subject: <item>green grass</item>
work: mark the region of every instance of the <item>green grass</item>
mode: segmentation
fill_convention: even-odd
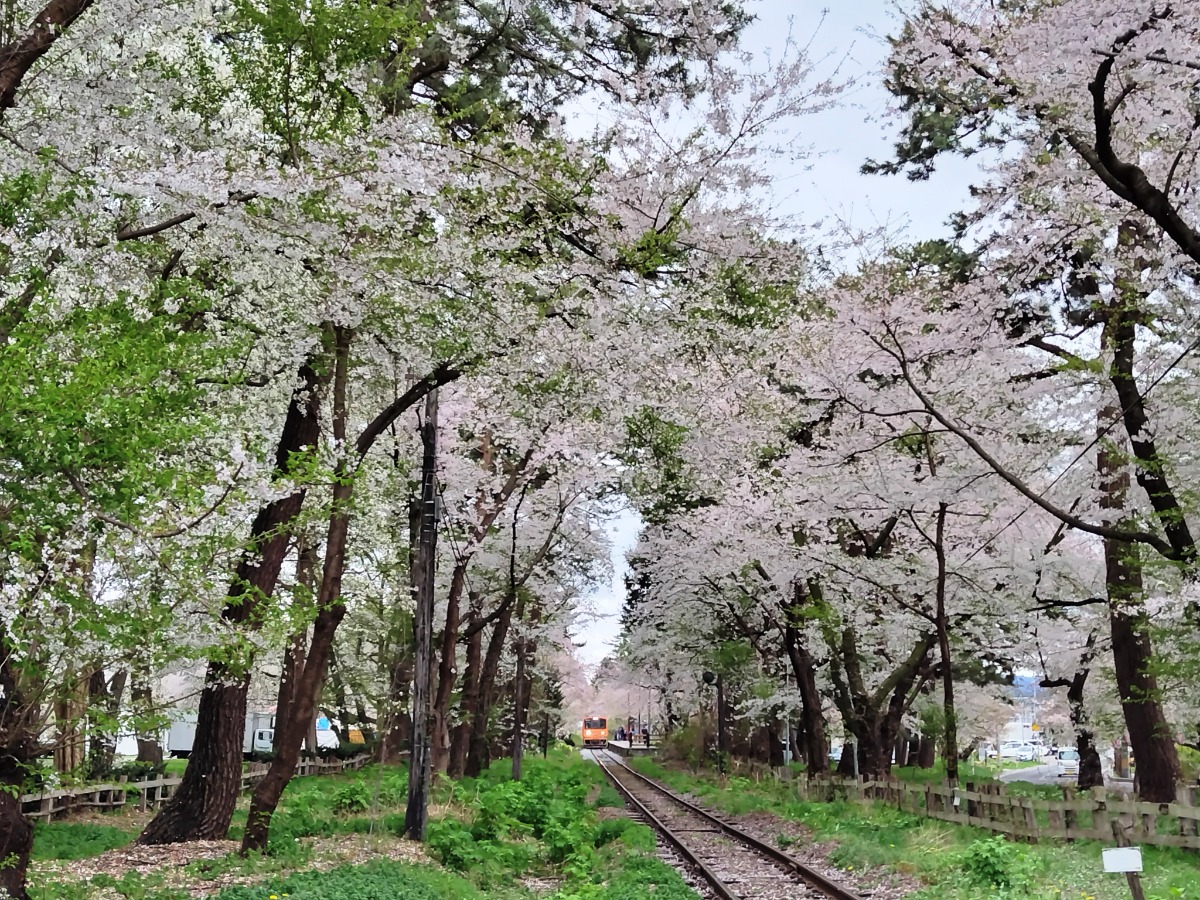
[[[240,886],[227,888],[214,895],[214,900],[265,900],[270,897],[286,897],[290,900],[484,900],[484,896],[465,878],[430,867],[383,860],[361,865],[342,866],[326,872],[301,872],[257,886]]]
[[[650,759],[633,759],[632,767],[679,790],[693,793],[709,807],[734,814],[765,810],[809,827],[817,840],[838,842],[830,861],[842,868],[886,867],[918,876],[929,886],[916,896],[921,900],[1125,900],[1130,896],[1123,876],[1102,873],[1100,844],[1090,842],[1019,844],[980,829],[957,826],[880,805],[850,802],[818,803],[799,802],[786,784],[735,778],[722,783],[712,774],[692,775],[663,768]],[[1145,847],[1143,880],[1149,900],[1200,900],[1200,855],[1164,848]]]
[[[63,860],[77,860],[99,855],[110,850],[126,846],[134,840],[138,832],[136,826],[88,824],[65,821],[66,822],[38,823],[35,828],[35,837],[32,858],[40,861]]]

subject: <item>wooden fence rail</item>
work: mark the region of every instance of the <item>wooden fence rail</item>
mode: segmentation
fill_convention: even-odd
[[[1162,804],[1136,800],[1125,793],[1096,788],[1083,793],[1070,786],[1061,787],[1062,799],[1047,799],[1007,794],[1004,784],[966,782],[956,789],[943,785],[908,783],[897,780],[871,780],[823,776],[794,775],[788,770],[748,771],[751,777],[768,777],[789,782],[798,800],[827,802],[840,799],[886,803],[904,811],[962,825],[970,825],[1034,842],[1043,839],[1112,841],[1114,820],[1121,824],[1133,844],[1179,847],[1200,850],[1200,810],[1197,785],[1178,784],[1175,802]]]
[[[182,781],[182,777],[159,777],[131,782],[123,779],[115,783],[94,785],[69,789],[59,789],[23,795],[21,799],[23,811],[27,818],[49,820],[66,813],[92,809],[111,810],[134,804],[142,811],[158,808],[171,796]],[[367,753],[347,760],[306,760],[298,763],[295,776],[335,774],[362,768],[370,758]],[[270,765],[264,763],[252,763],[244,768],[242,778],[242,791],[248,790],[264,778]]]

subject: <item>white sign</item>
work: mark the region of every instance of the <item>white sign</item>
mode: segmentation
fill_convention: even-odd
[[[1130,847],[1128,848],[1111,848],[1102,850],[1104,871],[1110,873],[1135,872],[1142,872],[1142,854],[1140,848]]]

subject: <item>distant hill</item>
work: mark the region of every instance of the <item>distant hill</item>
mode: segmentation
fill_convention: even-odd
[[[1014,676],[1012,687],[1012,693],[1015,698],[1031,698],[1035,696],[1037,686],[1039,679],[1036,675],[1022,675],[1018,674]]]

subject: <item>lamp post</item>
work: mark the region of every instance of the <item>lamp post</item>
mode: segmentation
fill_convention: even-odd
[[[718,741],[718,770],[720,774],[725,775],[726,738],[725,707],[722,675],[706,671],[702,674],[705,683],[711,685],[715,684],[717,695]]]

